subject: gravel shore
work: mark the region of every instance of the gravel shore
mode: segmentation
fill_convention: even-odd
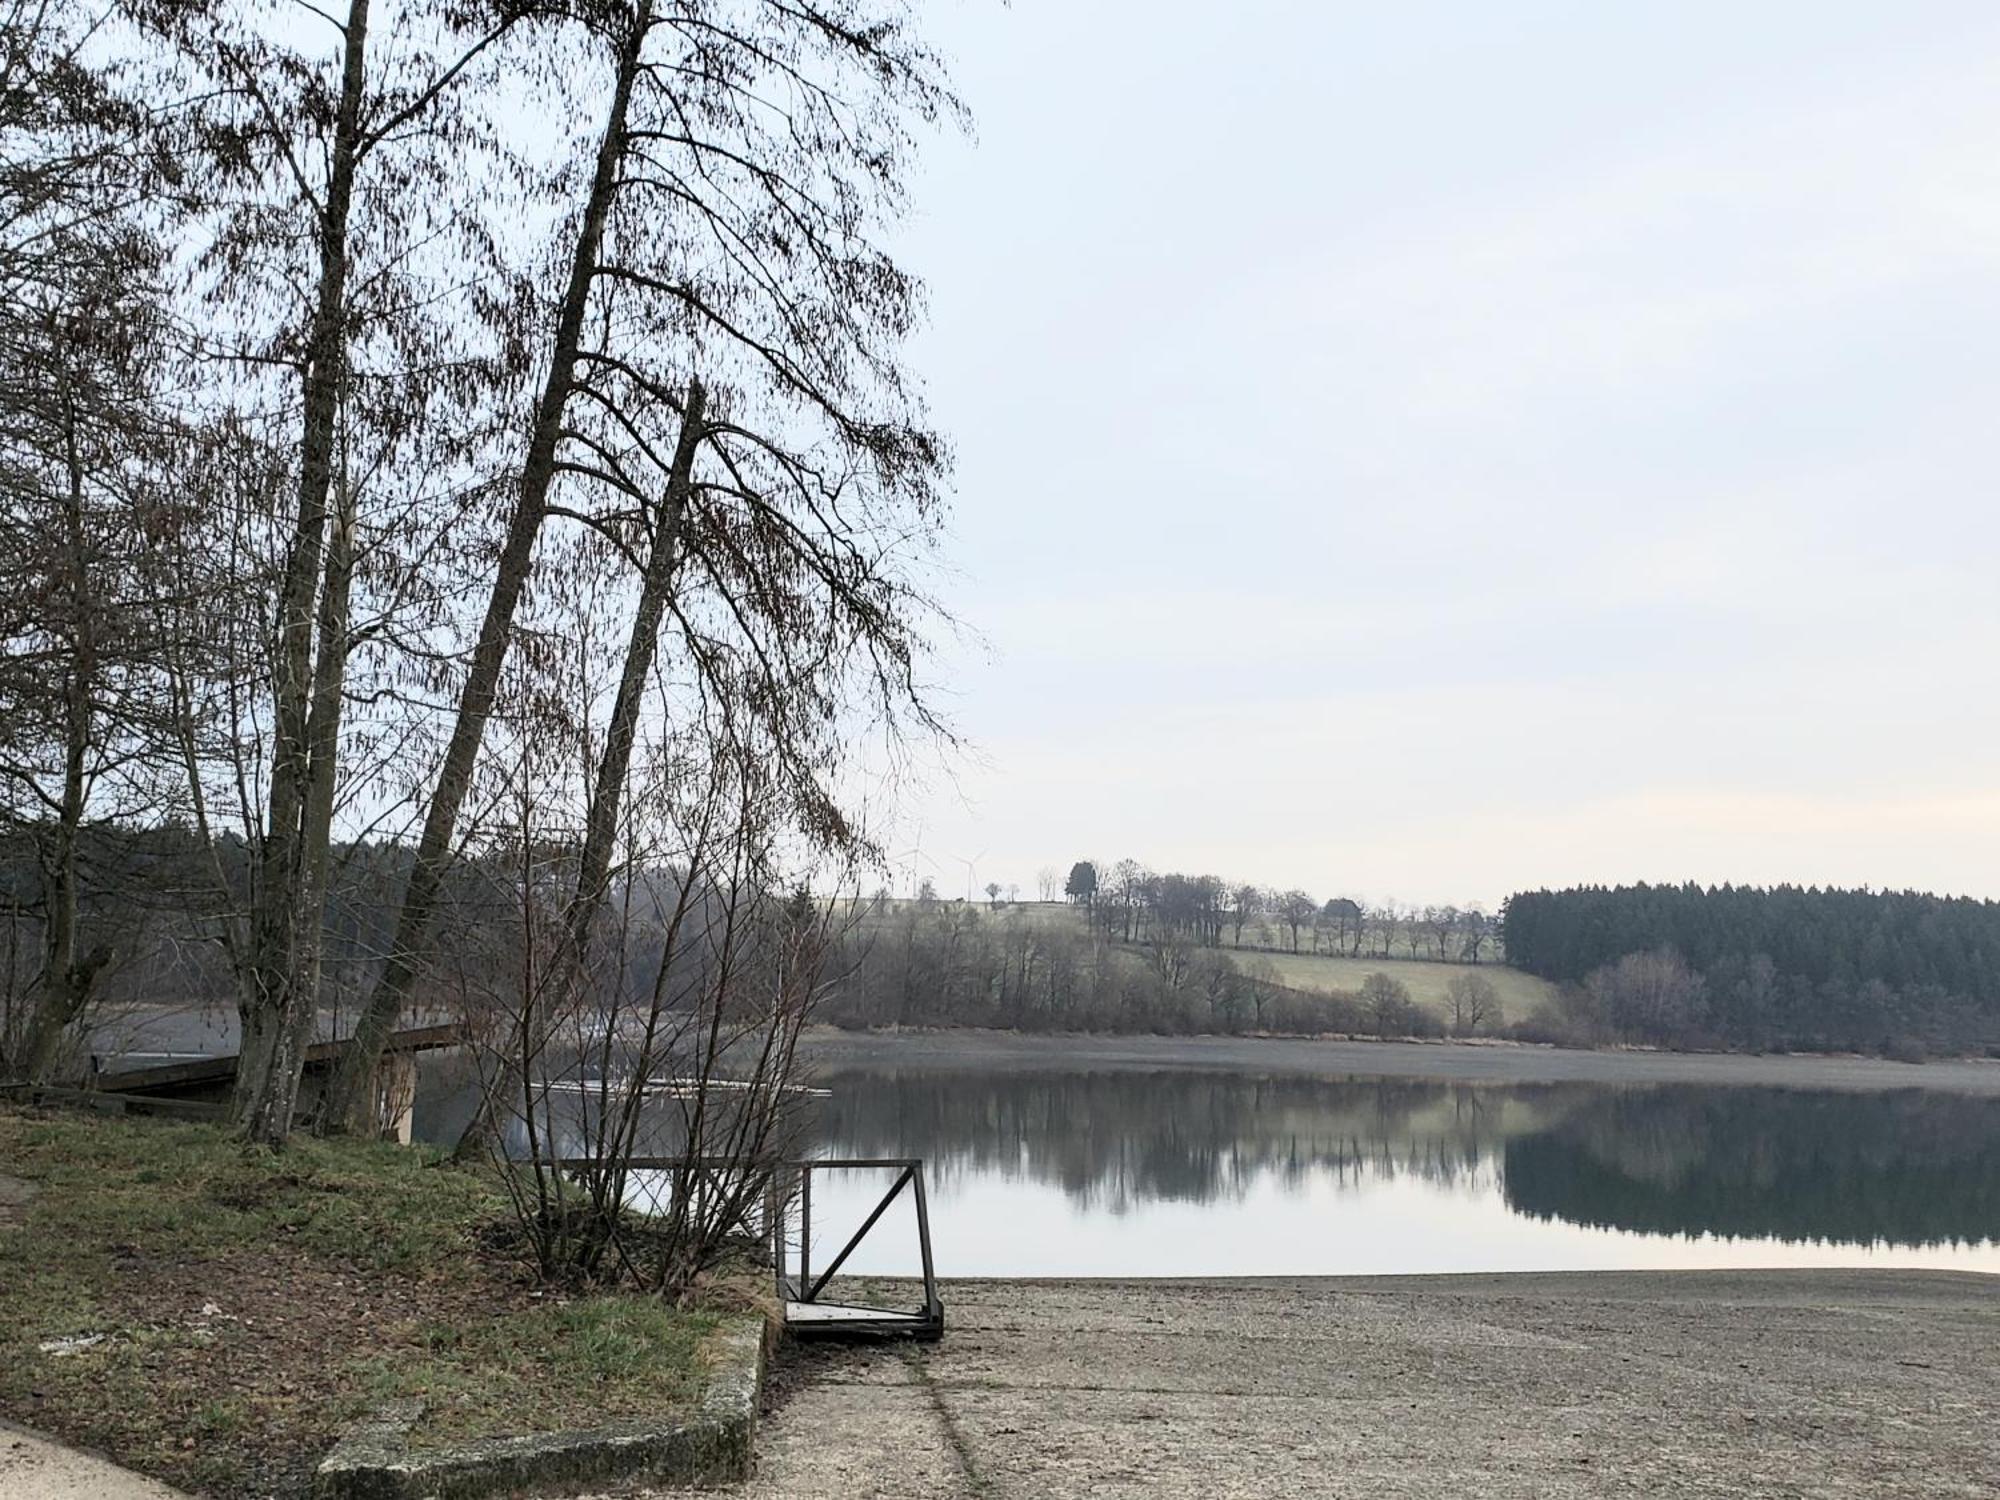
[[[953,1282],[945,1289],[950,1330],[933,1348],[796,1350],[759,1444],[760,1472],[744,1492],[758,1500],[967,1499],[1263,1500],[1271,1496],[1539,1500],[1606,1496],[1999,1497],[2000,1279],[1957,1273],[1776,1271],[1175,1282]]]

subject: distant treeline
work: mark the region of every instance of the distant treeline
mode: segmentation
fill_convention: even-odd
[[[1913,893],[1802,888],[1687,886],[1589,887],[1515,894],[1503,907],[1502,933],[1509,960],[1520,969],[1566,985],[1563,1022],[1574,1032],[1675,1046],[1876,1051],[1896,1056],[2000,1050],[2000,903]]]
[[[1442,1034],[1445,1022],[1414,1003],[1406,987],[1387,973],[1368,975],[1355,993],[1320,993],[1281,984],[1270,960],[1253,954],[1234,956],[1176,929],[1155,930],[1143,945],[1049,907],[981,906],[924,895],[900,904],[881,896],[862,905],[845,931],[819,1019],[841,1026],[999,1027],[1026,1031],[1185,1034],[1259,1031],[1404,1037]],[[1497,999],[1486,977],[1468,969],[1455,1002],[1457,1028],[1466,1033],[1492,1029],[1500,1017]]]
[[[1056,867],[1046,867],[1039,878],[1043,901],[1055,900],[1058,892],[1085,910],[1098,931],[1124,942],[1186,941],[1209,947],[1228,946],[1360,958],[1365,956],[1474,963],[1501,961],[1496,920],[1477,907],[1403,905],[1390,898],[1369,906],[1346,894],[1320,901],[1307,891],[1228,881],[1211,874],[1157,873],[1129,858],[1104,867],[1091,860],[1076,861],[1059,885]],[[996,903],[1001,887],[992,885],[987,892]]]

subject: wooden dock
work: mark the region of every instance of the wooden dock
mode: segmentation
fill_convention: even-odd
[[[93,1087],[101,1093],[189,1097],[233,1086],[239,1054],[229,1053],[179,1060],[140,1068],[93,1072]],[[396,1031],[385,1040],[384,1055],[395,1056],[463,1045],[469,1036],[463,1023],[453,1022]],[[341,1058],[350,1042],[346,1038],[314,1042],[306,1050],[304,1067],[308,1075],[323,1073]]]
[[[209,1120],[221,1116],[234,1086],[240,1054],[230,1053],[183,1058],[138,1068],[102,1068],[95,1057],[87,1087],[41,1087],[11,1091],[113,1113],[148,1113]],[[390,1124],[385,1134],[405,1144],[410,1144],[415,1088],[415,1058],[418,1053],[464,1045],[470,1035],[463,1023],[454,1022],[405,1029],[391,1034],[385,1042],[385,1093]],[[304,1111],[349,1045],[347,1038],[313,1042],[306,1051],[300,1109]]]

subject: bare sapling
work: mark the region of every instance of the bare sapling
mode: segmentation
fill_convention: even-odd
[[[821,989],[835,902],[814,899],[785,881],[767,778],[753,766],[725,756],[677,762],[671,783],[642,786],[631,800],[624,830],[633,852],[596,926],[596,940],[580,955],[566,932],[576,849],[536,828],[533,799],[523,799],[512,849],[519,929],[508,996],[483,1027],[482,1065],[499,1125],[494,1138],[530,1256],[544,1278],[626,1284],[680,1299],[730,1256],[758,1244],[783,1163],[798,1153],[804,1122],[796,1045]]]

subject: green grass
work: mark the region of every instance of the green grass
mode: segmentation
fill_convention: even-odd
[[[1269,961],[1280,982],[1295,989],[1356,992],[1368,974],[1381,971],[1404,983],[1415,1002],[1441,1017],[1450,1014],[1445,990],[1454,976],[1476,971],[1498,990],[1505,1020],[1522,1020],[1555,996],[1554,987],[1537,977],[1501,965],[1483,964],[1476,966],[1429,961],[1261,952],[1245,949],[1234,955],[1245,968],[1254,971],[1260,961]]]
[[[443,1444],[487,1433],[537,1430],[570,1425],[590,1426],[688,1405],[701,1396],[705,1343],[717,1324],[712,1316],[679,1312],[654,1296],[614,1295],[534,1308],[470,1326],[434,1326],[427,1330],[423,1349],[369,1364],[369,1390],[374,1399],[417,1396],[425,1400],[425,1413],[410,1435],[413,1446]],[[572,1414],[552,1423],[545,1414],[554,1406]]]
[[[346,1426],[384,1396],[422,1396],[427,1411],[415,1437],[430,1441],[581,1426],[673,1409],[699,1396],[712,1317],[639,1296],[548,1297],[531,1287],[524,1268],[488,1248],[511,1215],[500,1186],[485,1172],[456,1168],[423,1150],[376,1143],[299,1141],[281,1153],[246,1148],[218,1127],[0,1108],[0,1170],[40,1188],[0,1234],[0,1413],[91,1447],[187,1490],[221,1496],[303,1492],[311,1468]],[[53,1338],[105,1334],[90,1351],[60,1358],[39,1347]]]
[[[42,1188],[33,1209],[82,1243],[116,1242],[141,1251],[158,1247],[182,1255],[275,1238],[372,1268],[435,1273],[465,1262],[474,1232],[506,1209],[497,1185],[483,1174],[449,1168],[430,1150],[358,1142],[298,1140],[281,1153],[245,1148],[216,1126],[55,1113],[37,1116],[0,1113],[0,1163]]]

